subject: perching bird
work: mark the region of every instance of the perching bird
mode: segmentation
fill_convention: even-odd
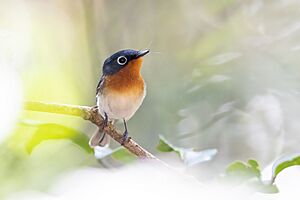
[[[106,59],[103,65],[102,75],[97,87],[96,94],[96,100],[99,112],[105,120],[105,124],[107,125],[108,121],[121,120],[123,121],[125,129],[122,140],[123,145],[128,136],[128,132],[126,122],[128,120],[132,117],[141,105],[146,94],[146,87],[140,71],[142,66],[143,56],[149,53],[149,50],[142,50],[138,51],[129,49],[127,50],[122,50],[112,55]],[[109,136],[97,130],[90,140],[90,146],[94,147],[97,146],[107,146],[109,143]]]

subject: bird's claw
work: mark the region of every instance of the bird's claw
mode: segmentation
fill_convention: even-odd
[[[108,117],[106,113],[104,113],[104,117],[103,128],[108,126]]]
[[[123,146],[125,143],[127,139],[131,139],[129,138],[128,137],[128,132],[126,129],[122,136],[121,145]]]

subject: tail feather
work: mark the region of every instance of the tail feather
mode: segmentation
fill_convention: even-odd
[[[103,147],[108,147],[110,142],[110,140],[109,135],[105,134],[106,133],[101,132],[99,128],[97,128],[97,129],[91,138],[89,142],[89,145],[92,147],[100,146]]]

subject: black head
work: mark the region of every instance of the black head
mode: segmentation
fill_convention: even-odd
[[[110,75],[114,74],[123,68],[131,61],[135,59],[137,59],[149,53],[151,51],[147,50],[142,50],[138,51],[129,49],[127,50],[122,50],[112,55],[108,58],[105,61],[103,65],[103,74],[106,75]]]

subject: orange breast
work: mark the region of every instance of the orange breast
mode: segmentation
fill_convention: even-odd
[[[142,77],[140,72],[142,63],[142,58],[141,58],[130,61],[124,68],[123,67],[120,71],[113,75],[108,76],[106,79],[105,84],[106,88],[109,92],[122,94],[123,95],[138,95],[144,92],[144,81]]]

